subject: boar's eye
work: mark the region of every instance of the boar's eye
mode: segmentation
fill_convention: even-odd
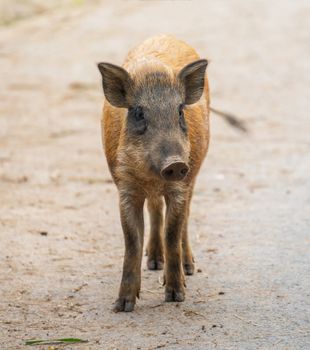
[[[134,116],[136,121],[140,121],[145,119],[144,117],[144,113],[142,107],[138,106],[139,107],[135,107],[134,110]]]
[[[147,127],[147,123],[144,114],[143,108],[139,106],[135,107],[130,107],[128,111],[128,124],[130,131],[140,135],[144,133],[146,131]]]
[[[186,133],[187,132],[187,128],[184,116],[184,110],[183,112],[184,106],[184,104],[181,104],[179,107],[179,124],[182,130],[182,131]]]

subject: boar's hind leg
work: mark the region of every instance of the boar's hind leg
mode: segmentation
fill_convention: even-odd
[[[164,265],[162,236],[163,230],[163,198],[161,197],[154,198],[148,199],[148,208],[150,215],[150,236],[147,248],[147,266],[149,270],[162,270]]]
[[[186,213],[186,198],[181,198],[183,194],[174,195],[165,197],[167,206],[166,212],[165,233],[165,275],[164,273],[165,281],[165,301],[183,301],[185,298],[185,279],[182,264],[182,249],[181,245],[182,237],[182,227]]]
[[[143,218],[143,210],[144,198],[135,194],[131,194],[127,189],[120,189],[120,213],[125,243],[125,254],[124,258],[122,279],[119,292],[119,296],[115,303],[114,310],[115,312],[124,311],[128,312],[133,310],[135,305],[136,297],[139,297],[141,281],[141,264],[143,248],[144,223]]]
[[[182,259],[184,271],[186,275],[190,275],[194,274],[195,267],[194,263],[194,259],[192,253],[189,241],[188,232],[188,219],[190,211],[190,204],[192,196],[193,189],[191,188],[189,191],[188,195],[188,199],[186,205],[186,213],[183,225],[182,234]]]

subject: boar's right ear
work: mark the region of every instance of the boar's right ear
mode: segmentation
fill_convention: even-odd
[[[102,76],[102,84],[104,92],[106,98],[113,106],[121,108],[129,108],[128,97],[128,91],[130,86],[132,82],[128,72],[124,69],[116,65],[108,63],[99,63],[98,68]]]
[[[206,68],[209,62],[205,59],[201,59],[191,63],[187,65],[179,72],[178,76],[185,90],[185,99],[184,103],[189,105],[194,103],[198,101],[202,95],[204,87],[205,73]]]

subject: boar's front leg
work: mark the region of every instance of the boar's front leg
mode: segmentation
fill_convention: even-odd
[[[183,301],[185,298],[185,280],[182,263],[182,231],[183,225],[186,215],[186,206],[187,198],[186,193],[173,193],[165,196],[167,208],[166,211],[165,234],[165,300],[169,302],[174,301]]]
[[[124,235],[125,245],[125,250],[122,279],[119,292],[119,296],[115,303],[114,310],[116,312],[123,311],[128,312],[133,311],[135,305],[136,299],[139,295],[141,283],[141,264],[143,248],[144,225],[143,214],[144,197],[136,192],[126,187],[119,188],[120,196],[120,210],[121,222]]]
[[[192,186],[189,190],[188,195],[186,206],[186,213],[183,225],[182,232],[182,256],[184,273],[187,275],[191,275],[194,274],[195,265],[194,262],[194,258],[192,254],[192,252],[189,241],[188,232],[188,222],[190,210],[190,204],[192,196],[193,190]]]

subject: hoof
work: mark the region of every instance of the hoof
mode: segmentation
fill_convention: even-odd
[[[185,275],[193,275],[195,271],[195,265],[192,263],[186,263],[182,265],[184,266],[183,267]]]
[[[185,293],[183,289],[184,288],[179,289],[170,287],[166,287],[165,294],[165,301],[168,302],[183,302],[185,299]]]
[[[163,260],[157,259],[148,259],[147,262],[147,268],[150,270],[162,270],[164,265],[164,264]]]
[[[117,299],[114,305],[113,310],[115,312],[131,312],[134,310],[135,304],[135,300],[129,300],[131,299],[124,297],[120,297],[122,298]]]

